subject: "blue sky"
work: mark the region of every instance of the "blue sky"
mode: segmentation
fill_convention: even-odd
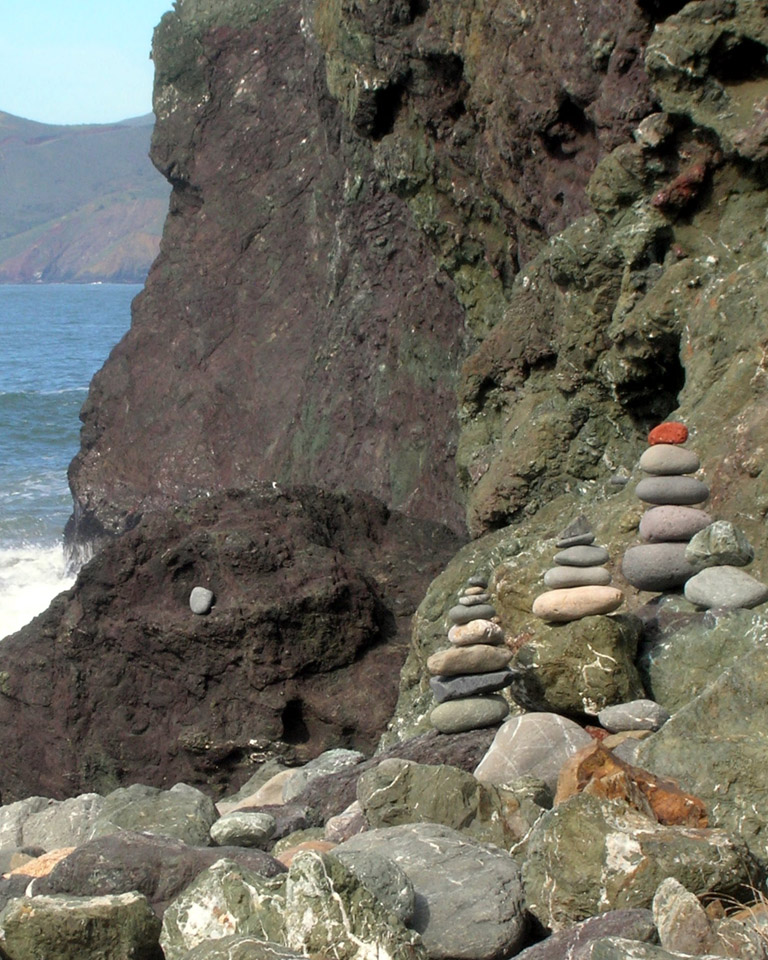
[[[62,124],[114,122],[150,112],[153,69],[149,56],[153,30],[164,13],[173,8],[173,0],[0,0],[0,110],[37,121]]]

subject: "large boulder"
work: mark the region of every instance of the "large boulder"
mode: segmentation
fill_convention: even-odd
[[[210,841],[210,828],[219,816],[211,799],[200,791],[182,783],[166,791],[155,787],[137,784],[115,790],[104,799],[97,817],[91,828],[91,836],[95,838],[124,830],[149,833],[180,840],[191,845],[208,845]]]

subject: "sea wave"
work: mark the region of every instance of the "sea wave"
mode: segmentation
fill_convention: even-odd
[[[57,594],[69,588],[75,582],[76,572],[61,543],[53,545],[42,545],[26,544],[18,546],[0,548],[0,639],[20,629],[46,608]]]

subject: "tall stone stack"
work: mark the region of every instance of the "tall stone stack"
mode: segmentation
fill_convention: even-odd
[[[513,673],[507,668],[513,652],[505,645],[505,637],[487,590],[488,582],[484,576],[472,576],[458,599],[458,604],[450,609],[447,616],[450,627],[448,634],[449,648],[435,653],[427,660],[427,669],[431,675],[430,686],[438,704],[431,712],[430,719],[434,727],[442,733],[456,733],[500,723],[508,716],[509,703],[496,692],[511,684]]]
[[[623,603],[623,592],[611,584],[611,574],[604,565],[609,559],[608,551],[603,547],[594,544],[595,536],[587,520],[582,516],[569,525],[555,542],[560,551],[554,556],[555,565],[544,574],[544,583],[549,589],[537,597],[532,606],[534,615],[548,622],[564,623],[590,616],[612,613]]]
[[[683,423],[667,422],[656,426],[648,435],[649,447],[640,458],[639,466],[646,475],[636,486],[636,496],[649,506],[640,521],[639,532],[642,544],[628,548],[623,558],[622,571],[627,581],[639,590],[660,592],[681,587],[700,569],[691,563],[686,554],[688,544],[692,537],[712,523],[712,517],[699,506],[709,498],[709,488],[703,481],[691,476],[700,469],[700,460],[696,453],[685,445],[689,432]]]

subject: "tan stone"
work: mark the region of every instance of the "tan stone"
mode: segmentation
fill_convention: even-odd
[[[434,676],[453,676],[491,672],[502,669],[507,665],[512,656],[512,651],[503,646],[495,646],[484,644],[477,644],[468,646],[458,646],[436,652],[427,659],[427,669]]]
[[[607,586],[592,585],[547,591],[537,597],[533,604],[532,611],[538,618],[551,622],[567,622],[595,615],[607,614],[617,609],[623,601],[624,595],[618,588]]]
[[[38,878],[46,876],[50,873],[56,864],[65,858],[77,848],[74,847],[67,847],[50,851],[19,866],[10,871],[6,876],[17,875],[22,875],[34,878]]]
[[[217,804],[217,810],[221,816],[245,808],[259,806],[279,804],[283,804],[283,789],[286,782],[296,772],[296,768],[289,768],[278,773],[268,780],[254,793],[236,803],[223,801]]]
[[[505,636],[502,628],[491,620],[480,619],[461,625],[455,625],[448,631],[448,639],[450,643],[459,646],[465,646],[475,644],[487,644],[496,645],[504,643]]]
[[[312,851],[322,853],[328,853],[339,844],[326,840],[310,840],[298,844],[285,850],[276,856],[276,859],[289,868],[294,858],[298,853],[306,851]]]

